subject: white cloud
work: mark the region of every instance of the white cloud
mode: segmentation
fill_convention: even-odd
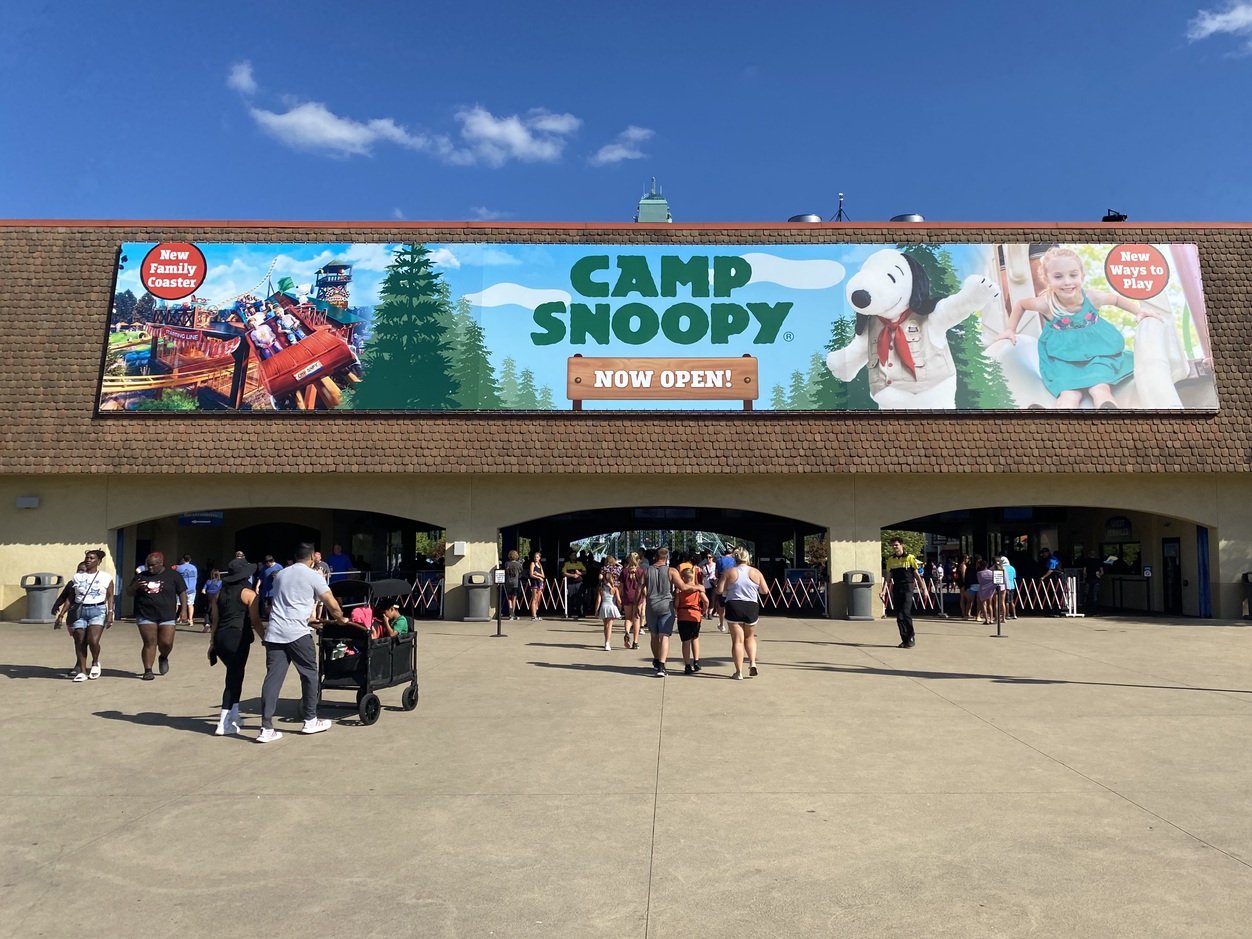
[[[456,117],[462,124],[461,135],[468,145],[474,160],[495,167],[503,166],[510,158],[526,162],[554,162],[559,159],[567,142],[566,138],[581,126],[581,120],[569,114],[553,114],[541,109],[532,110],[525,118],[515,115],[497,117],[479,105],[457,113]]]
[[[249,106],[250,115],[263,131],[289,147],[343,157],[369,155],[377,144],[388,143],[428,154],[448,164],[463,166],[482,164],[497,168],[512,160],[527,162],[558,162],[571,135],[581,126],[581,120],[571,114],[535,109],[526,114],[498,117],[479,105],[459,112],[454,116],[461,125],[462,145],[445,135],[407,129],[391,117],[361,120],[337,114],[320,102],[292,103],[286,111],[280,112]],[[245,84],[251,91],[256,89],[248,63],[237,64],[227,83],[241,92]]]
[[[453,252],[447,248],[439,248],[429,252],[429,258],[434,265],[449,269],[457,269],[461,267],[461,262]]]
[[[444,266],[453,269],[458,268],[463,265],[483,267],[494,266],[515,266],[521,264],[521,260],[505,250],[488,244],[465,243],[449,247],[442,247],[431,253],[431,257]]]
[[[398,220],[403,220],[406,218],[404,212],[398,207],[394,207],[392,213],[392,217]]]
[[[1252,51],[1252,3],[1242,2],[1229,3],[1225,10],[1218,12],[1201,9],[1188,25],[1187,38],[1193,41],[1203,40],[1219,34],[1228,34],[1244,38],[1248,51]]]
[[[532,310],[540,304],[555,301],[569,303],[573,297],[567,292],[555,289],[535,289],[511,283],[499,283],[486,288],[482,292],[466,294],[465,298],[473,305],[481,307],[493,307],[515,305]]]
[[[748,283],[772,283],[792,289],[823,289],[831,287],[841,282],[845,274],[843,266],[836,261],[819,259],[805,260],[786,259],[763,253],[750,253],[742,255],[752,268],[752,274]]]
[[[321,102],[308,102],[292,106],[287,112],[278,113],[255,107],[249,108],[249,112],[260,128],[281,142],[296,149],[326,152],[331,155],[343,157],[369,154],[376,143],[383,141],[394,143],[413,150],[432,153],[452,163],[472,162],[472,158],[459,157],[457,151],[445,137],[411,133],[389,118],[373,119],[363,122],[334,114]]]
[[[470,210],[473,218],[480,220],[494,220],[503,219],[511,217],[511,213],[493,210],[483,206],[472,206]]]
[[[600,148],[589,160],[592,165],[599,166],[614,164],[625,160],[645,158],[646,154],[638,146],[655,134],[651,129],[630,125],[611,143]]]
[[[244,95],[249,96],[255,93],[258,87],[253,76],[252,62],[245,60],[231,65],[226,82],[228,87]]]
[[[396,246],[392,244],[362,243],[353,243],[343,255],[341,259],[353,265],[355,271],[367,270],[374,271],[385,271],[392,260]]]

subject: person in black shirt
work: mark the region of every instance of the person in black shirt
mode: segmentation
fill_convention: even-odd
[[[126,594],[135,598],[135,617],[142,641],[143,681],[151,680],[155,677],[152,668],[159,650],[159,673],[165,675],[169,669],[168,659],[173,647],[176,623],[180,613],[185,620],[190,616],[185,582],[180,574],[164,567],[164,554],[155,550],[147,556],[144,569],[138,572],[126,590]]]

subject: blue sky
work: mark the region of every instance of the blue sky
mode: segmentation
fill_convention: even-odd
[[[650,176],[658,177],[677,222],[778,221],[807,210],[833,216],[841,190],[853,221],[876,221],[914,210],[935,221],[1096,220],[1110,207],[1141,221],[1237,221],[1252,218],[1252,192],[1246,184],[1251,113],[1244,105],[1252,72],[1252,3],[1143,0],[1022,4],[1005,2],[828,4],[505,2],[431,5],[371,2],[49,3],[16,2],[6,8],[7,49],[0,63],[7,145],[0,150],[0,215],[11,218],[146,218],[163,219],[629,221]]]

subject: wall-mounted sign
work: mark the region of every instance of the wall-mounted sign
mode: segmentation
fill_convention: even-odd
[[[205,527],[221,527],[224,523],[224,511],[211,511],[209,512],[186,513],[178,515],[178,524],[182,526]]]
[[[1126,538],[1131,537],[1132,529],[1130,518],[1123,516],[1114,516],[1107,519],[1105,525],[1105,538]]]
[[[1189,244],[883,244],[645,245],[476,243],[386,244],[126,243],[119,253],[144,259],[137,267],[122,264],[113,298],[99,402],[101,413],[145,411],[511,411],[611,409],[824,411],[1085,409],[1214,410],[1217,402],[1197,251]]]

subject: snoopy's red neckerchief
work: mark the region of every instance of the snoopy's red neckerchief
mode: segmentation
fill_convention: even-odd
[[[886,365],[891,348],[894,346],[901,363],[905,366],[916,376],[916,368],[907,337],[903,335],[902,323],[911,314],[912,310],[907,308],[897,319],[890,321],[884,320],[882,329],[877,340],[877,349],[880,365]]]

